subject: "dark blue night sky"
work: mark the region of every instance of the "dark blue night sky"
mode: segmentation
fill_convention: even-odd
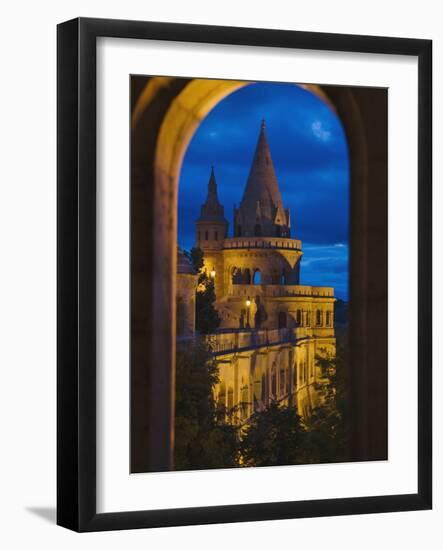
[[[323,286],[333,286],[337,297],[347,299],[348,287],[348,205],[349,175],[346,139],[340,122],[335,114],[321,99],[309,92],[291,84],[259,83],[247,86],[231,94],[217,105],[204,120],[191,141],[185,156],[180,177],[178,215],[178,241],[183,248],[190,249],[194,244],[194,223],[199,214],[201,204],[205,201],[211,165],[214,165],[220,200],[225,208],[225,216],[229,222],[229,236],[232,236],[233,207],[240,203],[259,133],[261,119],[266,119],[266,132],[285,208],[291,211],[291,236],[302,240],[304,255],[302,260],[301,283]]]

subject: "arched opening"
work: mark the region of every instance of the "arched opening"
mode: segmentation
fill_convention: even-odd
[[[231,281],[233,285],[242,284],[243,282],[241,269],[237,268],[238,267],[233,267],[231,270]]]
[[[302,324],[302,313],[300,309],[299,308],[296,312],[296,322],[297,326],[301,326]]]
[[[283,329],[287,328],[287,313],[282,311],[280,311],[278,315],[278,327],[279,329]]]
[[[243,277],[243,283],[248,285],[251,284],[251,275],[249,267],[244,270]]]
[[[252,284],[257,285],[258,285],[262,284],[262,280],[261,273],[259,269],[256,269],[253,274]]]
[[[206,80],[186,80],[153,77],[135,100],[132,122],[133,134],[141,145],[132,155],[131,162],[135,192],[132,198],[133,217],[143,230],[137,231],[138,239],[133,248],[135,263],[140,266],[140,280],[136,284],[141,290],[135,296],[143,298],[135,301],[131,319],[133,325],[141,328],[132,340],[132,352],[137,359],[134,376],[141,379],[153,357],[159,357],[159,372],[166,373],[157,384],[154,376],[148,391],[151,397],[146,398],[146,388],[137,389],[134,398],[138,403],[146,403],[141,410],[148,411],[151,418],[162,417],[162,426],[167,426],[169,417],[172,425],[172,404],[169,413],[165,404],[173,393],[174,375],[173,341],[175,334],[175,268],[177,183],[184,152],[195,129],[213,106],[236,89],[250,83],[243,82]],[[334,107],[345,127],[349,140],[352,163],[352,179],[356,189],[362,189],[356,196],[360,213],[365,212],[366,203],[357,197],[366,196],[368,180],[377,180],[370,175],[380,169],[368,161],[368,146],[365,131],[369,126],[371,108],[363,90],[340,87],[305,86]],[[364,247],[354,243],[353,265],[372,265],[367,260],[368,250],[364,229],[368,218],[363,215],[356,218],[353,229]],[[150,429],[157,439],[147,441],[146,446],[159,449],[159,461],[171,454],[171,437],[167,433]],[[146,217],[146,204],[151,204],[157,221],[153,247],[148,229],[153,219],[152,212]],[[154,327],[146,327],[146,312],[161,310],[163,314]],[[362,278],[356,281],[353,291],[356,296],[366,296],[366,282]],[[147,414],[139,414],[140,433],[147,425]],[[364,320],[365,311],[363,307],[354,320],[355,326]],[[376,157],[381,148],[373,141],[371,158]],[[355,399],[355,403],[361,403],[359,410],[364,411],[364,400]],[[364,342],[358,357],[364,357],[365,349]],[[161,352],[165,349],[171,350],[170,357]],[[156,276],[146,278],[146,270]],[[146,250],[151,258],[147,265]],[[155,104],[155,117],[151,107]],[[148,333],[150,344],[146,345]],[[148,456],[146,451],[140,455]]]
[[[326,326],[331,326],[331,312],[328,310],[326,313]]]

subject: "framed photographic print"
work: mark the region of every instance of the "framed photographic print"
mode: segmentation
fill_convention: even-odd
[[[424,40],[77,18],[58,26],[58,524],[79,531],[90,531],[428,509],[432,506],[431,261],[431,41]]]

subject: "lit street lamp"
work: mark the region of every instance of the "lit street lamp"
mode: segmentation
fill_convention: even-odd
[[[252,328],[250,326],[250,311],[251,301],[249,297],[248,297],[246,301],[247,312],[247,316],[246,327],[248,329]]]
[[[216,275],[216,272],[214,266],[210,272],[210,275],[212,279],[214,279]]]

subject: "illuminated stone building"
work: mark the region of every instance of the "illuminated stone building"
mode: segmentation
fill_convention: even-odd
[[[300,266],[302,258],[302,242],[291,236],[293,223],[289,210],[284,207],[266,135],[263,121],[249,175],[240,205],[234,209],[233,236],[228,236],[228,226],[223,207],[218,198],[215,171],[211,169],[207,197],[196,224],[196,245],[204,251],[204,269],[214,278],[217,309],[222,320],[219,331],[210,337],[220,374],[220,381],[215,390],[215,399],[229,410],[235,407],[234,421],[242,423],[256,410],[262,410],[273,400],[297,406],[298,413],[306,417],[321,399],[322,374],[315,357],[320,354],[335,354],[334,309],[334,288],[300,285]]]

